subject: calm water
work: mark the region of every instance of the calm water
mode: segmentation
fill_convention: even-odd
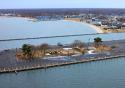
[[[125,88],[125,58],[118,58],[120,59],[116,59],[101,61],[99,61],[87,63],[73,65],[60,67],[51,68],[44,70],[46,69],[41,69],[37,70],[22,72],[18,73],[17,75],[13,73],[9,74],[1,74],[0,77],[0,88]]]
[[[0,17],[0,39],[17,38],[23,38],[32,37],[47,36],[64,35],[70,34],[91,33],[96,33],[96,31],[87,26],[80,23],[73,22],[69,21],[41,21],[37,22],[29,21],[30,19],[15,17]]]
[[[0,88],[125,88],[125,58],[120,58],[116,59],[102,61],[99,61],[86,63],[67,66],[58,67],[46,69],[42,69],[30,71],[20,72],[17,75],[13,73],[9,74],[0,74]],[[86,33],[96,33],[96,31],[85,25],[79,23],[64,21],[60,21],[40,22],[36,22],[28,21],[27,19],[17,18],[0,18],[0,39],[14,38],[31,37],[59,35],[74,34],[79,33],[77,34]],[[0,42],[0,49],[8,49],[12,48],[21,47],[21,45],[25,43],[36,44],[47,43],[52,44],[56,44],[59,42],[65,44],[73,42],[75,40],[80,40],[86,42],[90,39],[90,41],[93,41],[93,38],[99,36],[103,38],[103,40],[113,40],[124,39],[125,37],[125,33],[114,33],[112,34],[104,35],[84,36],[75,37],[61,38],[40,39],[34,40],[13,41],[7,42]]]
[[[96,33],[96,31],[88,26],[81,23],[74,22],[68,21],[45,21],[37,22],[29,21],[29,19],[16,17],[9,17],[11,18],[4,17],[0,17],[0,39],[20,38],[34,37],[43,36],[51,36],[60,35],[77,34],[84,34]],[[21,47],[24,44],[31,44],[38,45],[42,43],[57,44],[59,42],[63,44],[65,44],[73,42],[75,40],[80,40],[84,42],[88,42],[90,38],[90,41],[93,41],[94,38],[99,36],[104,40],[113,40],[124,39],[125,37],[125,33],[114,33],[112,34],[105,35],[99,34],[101,35],[82,36],[74,37],[56,38],[40,39],[34,40],[30,40],[14,41],[4,42],[0,42],[0,50],[6,49],[17,48]]]

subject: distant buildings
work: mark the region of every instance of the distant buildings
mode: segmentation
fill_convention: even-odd
[[[63,20],[64,18],[64,16],[36,16],[35,18],[39,21],[51,21],[49,20],[53,21],[58,20]]]
[[[125,21],[122,20],[125,19],[125,17],[122,17],[123,16],[101,15],[101,16],[98,16],[96,15],[96,16],[92,15],[91,16],[89,15],[90,17],[86,19],[86,22],[97,26],[102,26],[104,29],[125,29]],[[120,18],[123,18],[123,19]],[[121,19],[121,20],[120,19]]]

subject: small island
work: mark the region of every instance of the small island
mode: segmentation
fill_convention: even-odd
[[[86,43],[79,41],[81,40],[76,40],[72,43],[63,45],[64,44],[59,43],[56,45],[50,45],[45,43],[40,45],[34,45],[26,44],[22,45],[22,48],[16,49],[5,50],[0,52],[0,71],[1,73],[10,72],[16,72],[28,70],[39,69],[43,68],[46,69],[46,68],[60,66],[74,64],[80,63],[93,61],[110,59],[120,57],[124,57],[125,55],[125,47],[124,49],[125,44],[125,40],[104,41],[100,38],[100,37],[94,38],[94,42],[90,42]]]

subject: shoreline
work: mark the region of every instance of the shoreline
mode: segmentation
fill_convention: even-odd
[[[104,33],[104,31],[100,28],[94,25],[84,22],[79,22],[82,23],[88,26],[97,31],[97,33]]]
[[[96,61],[106,60],[111,59],[116,59],[121,57],[125,57],[125,55],[115,55],[117,56],[112,56],[101,58],[93,58],[84,60],[84,59],[80,61],[77,61],[65,62],[58,64],[54,64],[48,65],[50,64],[43,66],[41,65],[43,64],[36,64],[35,66],[31,66],[17,67],[14,68],[12,67],[4,69],[0,69],[0,74],[5,73],[16,73],[17,75],[18,72],[27,71],[39,69],[45,69],[55,67],[65,66],[70,65],[84,63]]]
[[[78,22],[88,26],[95,30],[96,30],[97,33],[124,33],[125,31],[124,29],[116,29],[114,30],[110,29],[106,29],[106,31],[103,26],[96,26],[96,25],[85,22],[85,20],[82,21],[78,18],[65,18],[64,20],[75,22]]]
[[[78,22],[88,26],[93,29],[96,30],[97,33],[104,33],[104,31],[100,28],[92,24],[87,23],[84,21],[81,22],[79,19],[64,19],[65,21]]]

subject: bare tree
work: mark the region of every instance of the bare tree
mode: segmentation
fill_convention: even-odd
[[[85,44],[79,40],[75,40],[72,44],[73,47],[76,47],[83,48]]]
[[[49,45],[45,43],[41,45],[40,46],[40,50],[43,51],[43,52],[45,56],[46,50],[47,48],[48,50]]]

